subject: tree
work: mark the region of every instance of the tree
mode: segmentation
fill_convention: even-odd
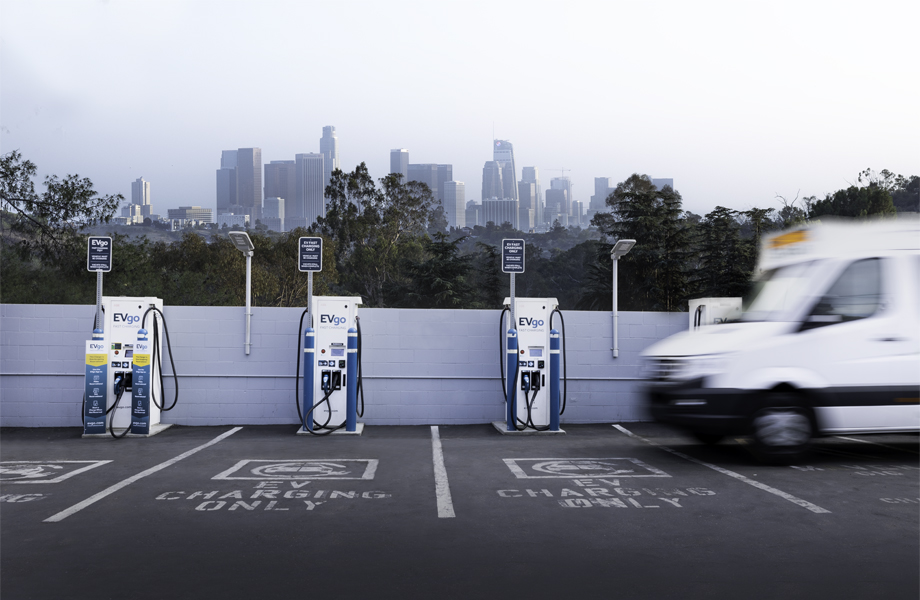
[[[852,186],[844,190],[839,190],[832,194],[827,194],[824,200],[816,201],[810,205],[808,212],[809,219],[815,219],[824,216],[837,216],[863,218],[870,216],[895,214],[896,210],[889,192],[886,188],[880,185],[871,183],[866,187],[860,187]]]
[[[632,174],[625,182],[620,182],[606,201],[612,211],[596,213],[592,220],[606,240],[635,239],[638,244],[619,262],[619,303],[628,310],[652,310],[675,311],[680,310],[687,294],[687,276],[685,266],[689,251],[689,230],[683,217],[680,194],[667,185],[660,191],[647,175]],[[593,277],[596,281],[600,272],[593,271]]]
[[[743,243],[740,235],[739,212],[718,205],[714,210],[707,214],[698,226],[701,263],[697,277],[694,281],[696,294],[702,297],[739,297],[746,293],[751,273],[749,256],[750,246]]]
[[[0,207],[3,211],[0,233],[4,244],[15,244],[23,257],[34,256],[46,262],[55,262],[66,252],[73,252],[82,241],[78,234],[84,226],[96,223],[108,223],[123,199],[122,194],[100,196],[94,189],[90,179],[71,174],[60,180],[56,175],[46,176],[44,184],[47,190],[41,194],[36,193],[33,180],[37,170],[32,161],[24,160],[18,151],[13,151],[0,157]]]
[[[334,240],[336,260],[341,280],[345,287],[361,294],[366,305],[381,307],[385,306],[385,288],[398,280],[401,262],[413,254],[419,255],[421,251],[419,240],[424,235],[434,201],[431,191],[426,184],[414,181],[403,183],[399,174],[391,174],[379,180],[380,188],[375,185],[365,166],[362,162],[352,173],[346,174],[339,170],[334,171],[326,191],[328,202],[326,215],[318,218],[311,230],[327,236]]]
[[[459,255],[459,245],[463,238],[448,241],[446,233],[438,232],[433,234],[433,239],[425,238],[422,243],[426,257],[420,260],[410,260],[405,270],[408,279],[405,284],[400,285],[394,305],[418,308],[469,308],[474,304],[475,290],[471,282],[473,271],[471,255]]]
[[[904,181],[903,186],[891,191],[892,201],[895,207],[898,212],[920,212],[920,177],[914,175]]]

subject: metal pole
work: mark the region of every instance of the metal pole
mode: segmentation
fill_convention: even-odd
[[[102,323],[101,316],[102,291],[103,287],[103,271],[97,271],[96,300],[96,312],[94,329],[99,329],[104,330],[104,324]]]
[[[511,272],[510,275],[510,306],[511,328],[516,330],[515,313],[515,273]]]
[[[250,354],[251,313],[251,264],[252,252],[248,252],[246,258],[246,311],[245,352],[246,356]]]
[[[313,289],[313,271],[308,271],[308,289],[307,310],[309,321],[308,327],[312,327],[313,325],[312,305]]]
[[[618,259],[613,256],[612,265],[612,277],[613,281],[612,288],[612,335],[613,339],[612,358],[618,358],[618,271]]]

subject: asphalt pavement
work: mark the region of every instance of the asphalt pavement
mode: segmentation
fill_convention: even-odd
[[[295,435],[296,426],[174,427],[152,438],[81,439],[80,429],[0,429],[0,596],[5,600],[40,598],[512,598],[607,597],[628,598],[874,598],[917,600],[920,592],[920,436],[900,434],[820,438],[801,464],[769,467],[757,463],[741,438],[708,447],[661,425],[646,423],[565,426],[566,436],[503,437],[489,425],[366,427],[362,436],[315,438]]]

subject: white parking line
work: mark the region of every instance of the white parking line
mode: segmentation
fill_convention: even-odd
[[[813,512],[821,514],[832,512],[809,502],[777,489],[757,481],[751,479],[740,474],[694,458],[660,444],[637,435],[631,432],[618,424],[614,424],[613,427],[628,435],[687,460],[714,470],[720,473],[727,475],[754,487],[778,496]]]
[[[910,450],[903,448],[899,448],[880,443],[873,441],[863,439],[841,436],[835,436],[840,439],[874,445],[882,447],[889,449],[901,451],[910,453],[915,454],[920,454],[916,451]]]
[[[43,521],[46,522],[58,522],[78,512],[111,494],[145,477],[168,467],[198,452],[218,443],[233,434],[242,429],[242,427],[237,427],[224,433],[207,443],[192,449],[171,459],[126,479],[56,514]]]
[[[436,493],[438,513],[438,518],[451,518],[455,517],[448,480],[447,476],[439,433],[438,426],[431,426],[434,472],[436,487]]]

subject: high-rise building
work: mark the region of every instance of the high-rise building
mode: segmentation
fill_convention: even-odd
[[[546,198],[544,213],[545,223],[551,226],[556,219],[561,221],[560,216],[568,216],[568,204],[567,190],[563,189],[550,189],[545,192]]]
[[[140,213],[142,217],[150,217],[151,211],[150,184],[141,177],[132,183],[132,204],[140,206]]]
[[[438,196],[438,164],[409,164],[407,170],[407,175],[403,180],[404,184],[413,181],[427,184],[430,189],[434,198]]]
[[[250,215],[252,221],[261,217],[262,197],[262,161],[260,148],[239,148],[237,152],[237,204],[243,206],[245,213]]]
[[[496,161],[486,161],[483,168],[482,183],[482,193],[481,197],[482,201],[493,198],[504,198],[503,192],[504,188],[502,180],[502,173],[501,164]]]
[[[325,208],[323,184],[324,164],[324,155],[316,153],[295,154],[295,185],[293,206],[286,203],[285,219],[289,229],[296,227],[307,227],[313,224],[319,216],[325,216]]]
[[[612,178],[606,177],[594,177],[594,185],[595,193],[591,196],[586,216],[588,221],[598,212],[604,212],[608,210],[606,203],[606,198],[616,189],[612,184]]]
[[[401,174],[403,183],[408,181],[409,154],[407,149],[394,149],[390,151],[390,174]]]
[[[571,203],[574,199],[571,179],[568,177],[559,177],[551,179],[551,190],[565,190],[566,192],[565,201],[563,206],[560,210],[563,214],[570,215],[571,213]],[[549,203],[548,196],[547,197],[547,204]]]
[[[674,182],[673,178],[652,178],[651,181],[654,186],[659,190],[663,190],[667,185],[673,189],[674,189]]]
[[[263,205],[263,215],[261,221],[270,231],[282,232],[286,231],[284,221],[285,199],[278,197],[265,197]]]
[[[465,186],[463,182],[453,181],[448,181],[444,183],[444,197],[443,204],[445,216],[450,227],[459,228],[467,226],[466,219],[466,211]]]
[[[264,182],[264,195],[266,199],[263,209],[263,213],[265,213],[268,198],[280,198],[284,202],[293,203],[295,195],[296,183],[296,165],[294,160],[282,160],[278,161],[272,161],[264,166],[265,175]]]
[[[473,200],[469,200],[466,205],[465,218],[465,226],[470,228],[484,224],[482,220],[482,205]]]
[[[212,212],[210,208],[203,208],[199,206],[181,206],[177,209],[168,209],[167,213],[170,220],[192,220],[205,223],[212,223]]]
[[[332,171],[340,168],[338,141],[334,126],[323,126],[323,134],[320,140],[320,152],[324,157],[324,180],[323,187],[329,186]]]
[[[493,161],[500,163],[502,172],[503,188],[501,198],[507,198],[518,200],[518,192],[516,186],[517,181],[513,150],[513,145],[506,140],[493,140]]]
[[[521,182],[534,184],[534,192],[536,200],[536,205],[534,206],[535,212],[534,218],[536,227],[541,227],[544,222],[543,211],[543,196],[539,178],[538,167],[523,167]]]
[[[437,186],[436,195],[443,205],[445,201],[445,184],[450,181],[453,181],[453,169],[452,164],[437,164]]]
[[[535,193],[535,184],[522,181],[518,183],[518,190],[520,206],[520,217],[521,231],[527,232],[535,229],[537,224],[536,219],[537,212],[536,208],[537,204],[537,199]]]
[[[485,223],[492,222],[497,226],[500,226],[507,222],[511,224],[514,229],[520,229],[519,224],[519,201],[512,199],[505,199],[493,198],[482,201],[482,219]]]

